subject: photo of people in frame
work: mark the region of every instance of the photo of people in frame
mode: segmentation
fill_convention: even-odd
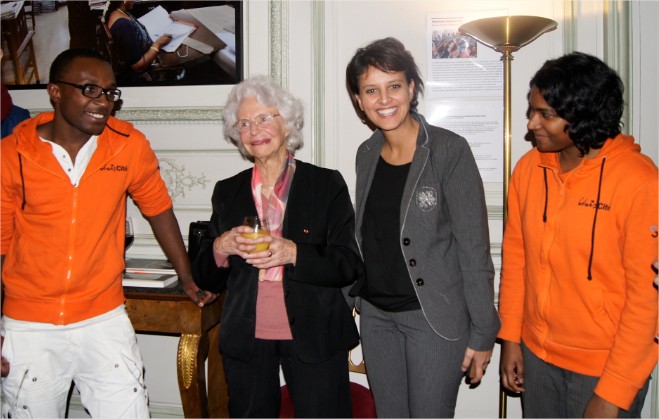
[[[446,30],[442,32],[436,31],[432,31],[432,59],[459,58],[477,58],[477,41],[470,36],[462,34],[458,32]]]
[[[242,67],[242,1],[158,1],[146,0],[126,1],[86,0],[70,1],[28,1],[2,2],[2,82],[10,89],[44,88],[48,82],[48,70],[55,56],[68,48],[96,49],[112,63],[119,86],[164,86],[220,84],[231,85],[241,81]],[[27,45],[21,50],[16,46]]]

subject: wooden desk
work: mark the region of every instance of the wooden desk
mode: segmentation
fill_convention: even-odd
[[[177,372],[179,389],[185,417],[228,417],[228,395],[221,358],[218,348],[219,325],[223,304],[223,296],[211,304],[202,308],[197,307],[185,294],[179,282],[175,288],[146,288],[124,287],[127,312],[136,331],[180,335],[177,356]],[[206,392],[206,383],[205,362],[208,357],[208,396]]]

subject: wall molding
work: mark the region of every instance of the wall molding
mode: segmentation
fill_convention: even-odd
[[[192,125],[215,124],[223,124],[222,112],[224,107],[219,106],[217,107],[151,107],[127,108],[116,111],[115,116],[121,119],[132,123],[135,125]],[[36,108],[29,111],[32,117],[44,112],[52,112],[52,108]]]
[[[326,111],[324,106],[326,97],[325,92],[326,68],[325,61],[325,2],[312,2],[312,28],[313,34],[312,38],[313,70],[313,74],[311,122],[313,127],[311,143],[313,163],[320,166],[325,166],[325,149],[324,144],[325,134],[325,119]]]
[[[277,0],[269,2],[270,34],[270,75],[272,79],[276,81],[284,88],[288,88],[288,3],[285,1]]]
[[[495,221],[503,221],[503,205],[487,205],[487,208],[488,220]]]
[[[119,110],[115,115],[121,119],[129,121],[136,125],[187,125],[210,124],[220,124],[223,122],[222,113],[223,107],[185,107],[183,108],[128,108]]]
[[[563,4],[563,20],[562,24],[563,28],[564,51],[567,53],[577,50],[577,18],[579,14],[578,9],[578,3],[574,1],[565,1]]]
[[[625,105],[622,118],[624,126],[629,133],[633,132],[633,104],[631,101],[631,95],[634,89],[633,82],[633,58],[634,50],[632,40],[632,22],[631,1],[616,0],[614,1],[603,1],[603,11],[604,61],[617,71],[625,87],[623,94]]]

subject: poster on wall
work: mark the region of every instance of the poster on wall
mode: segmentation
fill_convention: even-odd
[[[426,43],[427,49],[426,115],[430,123],[456,132],[467,140],[477,163],[483,182],[501,182],[503,177],[503,67],[499,53],[488,47],[478,43],[474,38],[459,33],[458,29],[462,24],[482,18],[506,15],[506,10],[488,10],[482,11],[436,13],[428,14]]]
[[[481,18],[507,15],[506,10],[489,10],[485,11],[437,13],[428,14],[427,19],[427,95],[428,99],[451,97],[502,96],[503,80],[503,69],[499,53],[490,48],[478,43],[473,37],[459,33],[458,29],[462,24]]]
[[[468,142],[477,164],[483,182],[501,182],[503,177],[503,150],[501,141],[503,133],[502,119],[503,111],[503,104],[501,100],[482,100],[470,101],[441,101],[428,102],[425,115],[430,123],[452,131],[464,137]]]

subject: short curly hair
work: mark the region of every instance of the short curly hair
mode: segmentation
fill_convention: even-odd
[[[623,95],[624,85],[616,72],[597,57],[579,52],[573,52],[554,59],[546,61],[531,79],[528,87],[537,88],[548,105],[552,107],[559,117],[567,121],[565,131],[583,156],[593,149],[600,149],[607,139],[615,137],[621,132],[624,103]]]
[[[267,106],[275,106],[289,131],[289,135],[286,139],[286,149],[292,153],[303,147],[302,129],[304,122],[303,105],[301,101],[267,76],[254,76],[233,87],[223,110],[223,131],[225,139],[236,146],[245,159],[253,161],[253,157],[249,155],[240,138],[240,133],[233,127],[238,119],[238,110],[243,100],[248,97],[255,97],[260,104]]]

